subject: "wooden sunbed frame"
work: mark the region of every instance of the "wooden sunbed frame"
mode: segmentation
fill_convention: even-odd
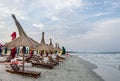
[[[10,62],[12,58],[13,57],[9,56],[5,59],[7,60],[1,61],[0,62],[1,63]]]
[[[35,58],[36,60],[36,62],[31,62],[32,66],[37,66],[37,65],[45,68],[52,69],[54,68],[54,65],[52,64],[45,63],[41,60],[39,58]]]
[[[51,69],[55,68],[51,65],[39,63],[36,63],[32,62],[31,65],[32,63],[32,68],[34,66],[38,66],[36,65],[46,68]]]
[[[60,60],[65,60],[65,58],[57,55],[57,58]]]
[[[50,62],[56,63],[58,65],[59,64],[59,60],[58,59],[54,60],[53,59],[50,55],[49,57],[48,55]]]
[[[10,70],[6,70],[6,71],[14,74],[18,74],[22,75],[31,76],[35,78],[38,78],[41,74],[41,72],[34,71],[24,70],[25,71],[21,70],[20,69],[17,65],[18,64],[10,64],[10,65],[12,69]]]

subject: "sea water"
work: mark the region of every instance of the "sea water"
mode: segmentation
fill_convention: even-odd
[[[110,53],[75,53],[80,56],[79,57],[83,58],[83,59],[88,61],[96,65],[97,67],[97,68],[93,70],[106,81],[120,81],[120,53],[116,52],[118,53],[112,53],[114,52]]]

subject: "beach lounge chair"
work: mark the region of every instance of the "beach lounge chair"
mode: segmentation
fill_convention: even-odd
[[[14,74],[18,74],[22,75],[31,76],[36,78],[40,76],[41,74],[41,72],[34,71],[24,70],[24,71],[20,69],[17,65],[18,64],[10,64],[10,65],[12,69],[10,70],[7,69],[6,71]]]
[[[56,58],[59,62],[64,63],[62,62],[66,59],[62,59],[57,56]]]
[[[59,56],[57,54],[56,58],[62,61],[63,60],[65,60],[65,57]]]
[[[44,57],[44,61],[43,62],[43,57],[41,60],[41,58],[38,60],[45,64],[48,64],[55,66],[57,65],[57,63],[50,61],[49,57],[48,57]],[[44,63],[45,59],[46,58],[48,59],[48,62],[46,63],[45,61]]]
[[[56,63],[58,65],[59,64],[59,60],[57,59],[53,59],[52,56],[48,56],[50,61],[51,62]]]
[[[12,57],[10,56],[9,56],[5,59],[7,60],[1,61],[0,62],[1,63],[11,62]]]
[[[32,66],[38,66],[50,69],[53,69],[55,67],[51,64],[45,63],[41,60],[39,58],[35,58],[36,61],[33,61],[31,62]]]

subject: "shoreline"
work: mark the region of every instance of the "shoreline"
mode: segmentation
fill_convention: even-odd
[[[42,71],[41,72],[41,77],[37,78],[38,79],[34,78],[25,76],[18,75],[16,74],[12,74],[5,71],[6,70],[6,66],[2,64],[0,64],[0,69],[1,67],[0,71],[1,75],[0,73],[0,81],[17,81],[15,80],[20,81],[104,81],[98,74],[93,71],[93,70],[98,67],[96,66],[95,65],[90,63],[91,62],[86,61],[83,59],[79,57],[74,55],[70,55],[70,56],[66,58],[66,60],[62,63],[61,63],[55,67],[53,67],[55,68],[51,70],[38,67],[31,67],[31,64],[26,63],[25,65],[25,69],[28,70]]]
[[[89,71],[88,74],[90,74],[90,77],[91,75],[94,79],[95,80],[90,80],[91,81],[105,81],[101,76],[97,74],[94,70],[98,68],[96,65],[82,58],[77,55],[73,55],[71,55],[76,57],[74,58],[79,58],[79,62],[80,60],[81,62],[84,66],[84,70],[85,69]],[[88,80],[88,81],[89,81],[89,80]]]

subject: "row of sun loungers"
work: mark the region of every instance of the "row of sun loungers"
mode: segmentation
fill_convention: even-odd
[[[45,59],[38,56],[33,56],[31,59],[27,60],[24,61],[31,63],[33,68],[33,66],[38,66],[44,68],[51,69],[55,68],[53,67],[59,64],[59,62],[63,62],[64,59],[65,61],[65,58],[64,57],[56,56],[56,58],[52,58],[51,56],[46,57],[50,60],[48,62],[44,62],[43,59]],[[12,69],[7,69],[6,71],[11,73],[16,74],[24,75],[31,76],[36,78],[40,76],[41,74],[41,72],[32,71],[26,70],[24,70],[24,71],[19,68],[17,64],[10,64],[10,65]]]
[[[63,60],[60,60],[60,58],[58,57],[56,59],[53,59],[51,56],[48,56],[47,58],[50,60],[46,63],[40,58],[39,57],[35,57],[35,59],[36,61],[33,61],[31,62],[32,66],[40,66],[40,67],[44,67],[49,69],[53,69],[55,65],[55,66],[59,64],[59,62],[63,62]],[[46,58],[46,57],[45,58]]]

